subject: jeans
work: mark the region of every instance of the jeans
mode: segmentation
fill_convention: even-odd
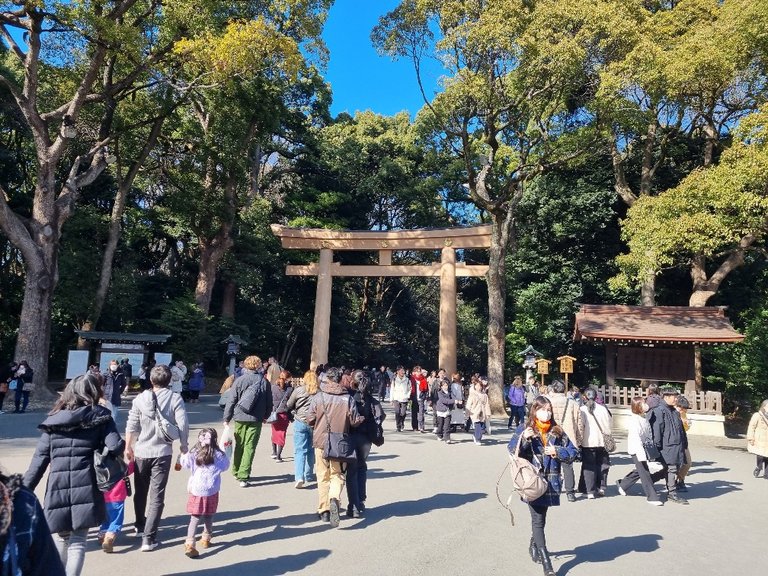
[[[345,473],[340,462],[332,460],[327,460],[323,458],[323,449],[317,448],[315,450],[319,502],[318,513],[326,512],[330,510],[330,499],[335,499],[341,501],[341,495],[344,489],[345,483]]]
[[[407,407],[407,402],[394,401],[395,417],[397,431],[403,430],[406,415]]]
[[[17,388],[15,392],[14,402],[16,411],[25,411],[28,405],[29,401],[30,391],[23,390],[24,383],[18,380]]]
[[[315,457],[314,450],[312,446],[313,434],[313,429],[303,422],[297,419],[294,423],[294,432],[293,436],[294,450],[294,466],[295,482],[302,481],[307,483],[314,475]]]
[[[100,531],[103,532],[109,532],[117,534],[121,531],[124,521],[125,501],[121,502],[106,502],[106,510],[107,516],[105,522],[101,524]]]
[[[79,576],[83,568],[88,528],[67,532],[58,532],[56,539],[56,546],[63,565],[66,571],[66,576]]]
[[[367,468],[367,458],[370,452],[371,447],[371,443],[364,434],[352,434],[355,444],[356,460],[347,464],[346,477],[346,485],[348,501],[350,505],[354,505],[358,510],[362,509],[362,503],[366,500]]]
[[[144,533],[144,543],[156,542],[157,531],[164,507],[165,492],[171,466],[172,455],[153,458],[135,458],[134,504],[136,529]]]
[[[235,440],[235,445],[232,462],[232,472],[236,479],[240,481],[247,481],[251,474],[252,464],[255,450],[259,440],[262,425],[261,422],[235,422],[235,428],[234,432]]]
[[[486,426],[484,422],[474,422],[474,439],[479,442],[481,440],[486,429]]]
[[[516,427],[525,422],[525,405],[520,406],[510,405],[510,415],[508,423],[508,428],[513,427],[513,419]]]
[[[534,541],[539,549],[543,549],[546,548],[545,528],[548,506],[532,505],[528,504],[531,517],[532,531],[532,536]]]

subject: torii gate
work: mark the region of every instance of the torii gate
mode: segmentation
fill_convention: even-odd
[[[486,276],[488,265],[468,265],[456,262],[455,249],[490,248],[491,224],[462,228],[426,229],[391,231],[342,231],[323,229],[291,228],[272,224],[272,233],[281,239],[282,247],[288,249],[319,250],[319,263],[306,265],[287,265],[286,274],[290,276],[318,276],[317,286],[310,367],[327,363],[333,277],[383,277],[406,276],[440,278],[439,358],[438,365],[449,373],[456,372],[456,277],[475,277]],[[428,265],[392,265],[392,251],[441,250],[441,262]],[[342,265],[333,261],[333,250],[378,251],[378,265]]]

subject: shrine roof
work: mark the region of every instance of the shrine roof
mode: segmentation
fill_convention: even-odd
[[[745,337],[733,328],[722,307],[703,307],[657,306],[651,307],[616,305],[582,305],[576,316],[574,341],[652,344],[676,344],[699,345],[741,342]]]
[[[79,337],[85,340],[106,342],[123,343],[158,344],[164,344],[172,335],[164,334],[124,333],[116,332],[87,331],[82,330],[75,330]]]

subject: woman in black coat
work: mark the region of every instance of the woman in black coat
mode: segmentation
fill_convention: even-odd
[[[99,376],[88,374],[71,380],[44,422],[37,427],[43,431],[29,468],[24,476],[24,484],[33,491],[50,465],[44,503],[45,517],[52,533],[57,533],[56,544],[68,576],[79,576],[83,565],[86,539],[89,528],[99,526],[106,516],[104,498],[97,486],[94,465],[94,452],[105,447],[115,456],[121,456],[125,446],[108,409],[99,405],[101,393]]]

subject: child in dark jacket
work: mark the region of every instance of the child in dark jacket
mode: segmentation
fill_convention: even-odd
[[[450,383],[446,378],[440,381],[440,388],[437,394],[437,400],[435,409],[437,416],[437,435],[439,440],[444,441],[448,444],[454,443],[450,440],[451,420],[451,409],[455,406],[456,400],[452,398],[449,391]]]

